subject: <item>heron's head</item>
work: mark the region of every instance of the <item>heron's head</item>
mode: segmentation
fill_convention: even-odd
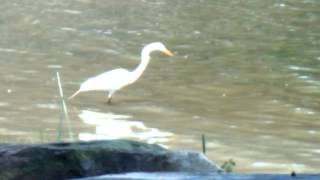
[[[163,43],[159,42],[153,42],[155,43],[151,43],[144,47],[150,51],[148,52],[156,51],[160,51],[165,54],[169,56],[173,56],[173,53],[169,50],[167,49]]]

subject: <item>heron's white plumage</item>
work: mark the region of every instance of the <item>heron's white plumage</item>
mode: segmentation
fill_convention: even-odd
[[[141,76],[148,64],[150,59],[150,53],[154,51],[160,51],[170,56],[174,55],[160,42],[155,42],[147,45],[142,49],[141,56],[141,61],[137,68],[133,71],[129,71],[125,69],[119,68],[121,69],[115,69],[101,74],[94,77],[90,78],[82,83],[79,90],[69,97],[70,100],[81,92],[90,91],[109,91],[108,100],[109,103],[114,92],[120,89],[125,86],[134,82]]]
[[[81,84],[80,89],[82,91],[96,91],[111,90],[115,91],[129,84],[129,81],[130,73],[128,70],[120,68],[121,69],[116,69],[106,72],[103,73],[94,77],[90,78]]]

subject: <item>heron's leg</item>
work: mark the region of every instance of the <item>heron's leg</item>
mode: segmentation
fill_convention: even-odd
[[[114,93],[114,91],[109,91],[107,104],[111,104],[112,96]]]
[[[111,104],[112,97],[111,97],[109,98],[108,99],[107,104]]]

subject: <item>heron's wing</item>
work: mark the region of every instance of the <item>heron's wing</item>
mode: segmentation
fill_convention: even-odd
[[[106,91],[113,90],[117,90],[128,84],[130,77],[130,73],[128,70],[124,69],[120,68],[122,69],[115,69],[98,75],[94,77],[90,78],[83,83],[82,82],[81,88],[80,86],[81,91],[102,90],[108,90]]]

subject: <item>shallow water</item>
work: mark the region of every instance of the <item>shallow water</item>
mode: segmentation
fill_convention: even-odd
[[[317,172],[320,167],[320,123],[319,119],[320,107],[320,61],[319,44],[320,2],[316,0],[268,1],[225,1],[193,0],[189,1],[141,0],[120,1],[78,0],[64,1],[15,0],[1,1],[0,34],[0,80],[2,84],[0,96],[0,141],[13,143],[24,142],[33,143],[57,141],[61,109],[55,71],[60,71],[65,96],[69,96],[79,88],[80,83],[89,77],[111,69],[120,67],[132,69],[139,63],[140,50],[145,44],[155,41],[163,41],[176,55],[171,58],[154,53],[147,69],[137,82],[116,93],[111,106],[106,104],[106,92],[90,92],[81,94],[73,100],[67,102],[72,133],[68,133],[68,123],[64,122],[62,138],[66,140],[79,140],[125,138],[130,138],[153,143],[160,143],[167,148],[201,150],[201,135],[205,133],[207,142],[207,156],[220,164],[232,157],[237,163],[236,172]]]

